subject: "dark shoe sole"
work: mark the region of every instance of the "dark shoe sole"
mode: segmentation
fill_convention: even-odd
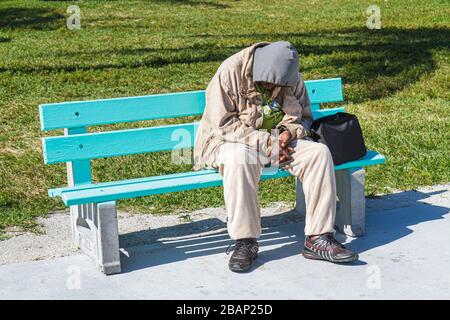
[[[336,260],[335,259],[333,260],[327,259],[308,249],[304,248],[304,250],[302,253],[303,256],[308,259],[315,260],[319,260],[326,261],[334,263],[350,263],[355,261],[359,259],[359,257],[357,254],[348,258]]]
[[[228,265],[230,270],[233,272],[239,273],[243,273],[246,272],[250,270],[254,261],[256,260],[257,256],[258,255],[256,255],[248,266],[243,267],[238,265],[232,265],[230,264]]]

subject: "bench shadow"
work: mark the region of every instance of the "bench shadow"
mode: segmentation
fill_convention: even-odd
[[[233,244],[226,230],[226,224],[218,218],[212,218],[176,226],[164,227],[155,229],[138,231],[120,236],[122,268],[122,273],[132,272],[138,270],[183,261],[190,258],[206,256],[222,253],[226,264],[225,252],[228,246]],[[347,240],[346,247],[361,254],[370,250],[390,243],[409,235],[415,232],[409,227],[428,221],[443,219],[445,214],[449,214],[449,208],[422,203],[421,200],[445,191],[429,192],[404,191],[399,193],[368,200],[368,207],[381,207],[380,211],[368,213],[367,217],[366,236],[355,238],[351,238],[339,233],[335,236],[341,241]],[[300,214],[294,210],[262,218],[263,231],[259,240],[260,248],[260,253],[253,269],[257,269],[267,263],[301,254],[304,237],[304,220]],[[362,259],[356,263],[342,265],[349,267],[367,264]],[[408,202],[404,199],[414,198]],[[413,209],[407,210],[408,206]],[[208,231],[207,236],[203,233]]]
[[[429,221],[444,219],[444,215],[450,213],[450,208],[442,206],[429,204],[421,201],[431,196],[440,194],[445,192],[445,190],[430,192],[407,191],[376,198],[368,199],[369,203],[376,207],[376,202],[379,201],[381,206],[385,206],[384,210],[379,212],[369,211],[366,217],[366,235],[362,237],[352,238],[341,235],[340,240],[348,238],[351,241],[349,247],[357,252],[363,253],[375,248],[398,240],[414,233],[413,226]],[[414,197],[414,206],[407,206],[405,198]],[[386,209],[390,202],[393,208]]]

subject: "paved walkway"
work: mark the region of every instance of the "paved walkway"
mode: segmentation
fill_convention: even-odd
[[[81,254],[48,260],[11,264],[0,266],[0,299],[206,299],[433,299],[450,299],[450,193],[448,185],[417,191],[408,191],[368,201],[367,228],[366,236],[352,239],[341,236],[352,250],[360,251],[360,261],[352,265],[342,265],[306,260],[299,254],[303,237],[303,222],[293,218],[284,223],[276,224],[273,217],[263,219],[264,232],[261,238],[261,252],[254,270],[246,274],[235,274],[227,270],[227,257],[224,252],[230,241],[222,226],[201,237],[196,233],[188,233],[183,236],[142,246],[135,246],[124,249],[122,253],[123,274],[105,276],[98,272],[87,257]],[[284,213],[279,216],[291,217],[293,213]]]

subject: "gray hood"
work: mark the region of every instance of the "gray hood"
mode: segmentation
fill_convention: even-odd
[[[299,79],[299,74],[298,70],[299,62],[298,52],[292,44],[286,41],[277,41],[269,44],[265,46],[256,48],[254,53],[253,72],[253,82],[268,82],[280,86],[294,86]]]

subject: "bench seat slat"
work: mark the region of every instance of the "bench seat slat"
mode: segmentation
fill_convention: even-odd
[[[213,170],[204,170],[172,175],[168,178],[165,176],[152,177],[129,180],[110,182],[96,185],[92,184],[69,188],[52,189],[50,195],[57,196],[61,196],[65,204],[69,206],[94,202],[100,202],[158,194],[172,192],[210,187],[218,186],[222,186],[222,176]],[[364,158],[334,167],[337,170],[355,168],[384,163],[385,159],[384,156],[374,151],[369,151]],[[261,180],[291,176],[288,172],[283,170],[279,170],[275,172],[265,169]]]
[[[93,183],[83,184],[71,187],[66,187],[50,189],[48,191],[48,195],[51,197],[61,196],[62,193],[68,191],[80,191],[90,189],[100,188],[114,186],[118,186],[143,183],[174,179],[185,177],[199,176],[207,174],[216,173],[216,170],[205,170],[177,173],[157,176],[153,176],[147,177],[116,181],[111,182]]]
[[[375,151],[371,150],[368,150],[366,155],[362,158],[358,160],[349,162],[339,165],[335,166],[335,170],[340,170],[356,168],[385,163],[386,160],[384,156]]]

